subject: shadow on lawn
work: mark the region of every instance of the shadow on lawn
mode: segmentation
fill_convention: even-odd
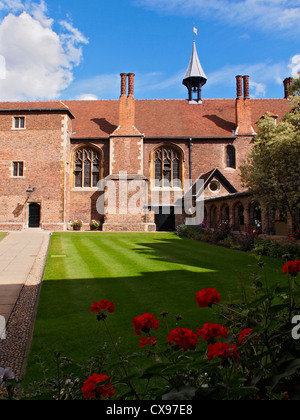
[[[189,239],[176,237],[176,239],[159,238],[150,242],[138,243],[135,249],[139,254],[143,254],[158,261],[174,263],[201,268],[206,271],[221,271],[228,270],[234,272],[236,276],[239,271],[244,271],[246,267],[250,267],[256,264],[255,258],[248,253],[223,247],[219,247],[209,244]],[[245,271],[249,272],[249,268]]]

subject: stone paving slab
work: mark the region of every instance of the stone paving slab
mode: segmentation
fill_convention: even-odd
[[[10,315],[34,264],[37,256],[46,237],[49,237],[49,232],[44,232],[40,230],[29,230],[31,229],[19,232],[10,232],[0,243],[0,316],[4,316],[6,321]]]
[[[14,232],[9,234],[4,240],[0,242],[0,321],[2,321],[1,316],[7,320],[4,331],[5,335],[0,336],[0,360],[2,367],[11,367],[15,374],[17,379],[21,379],[25,373],[27,357],[29,352],[33,331],[36,311],[44,268],[45,266],[50,237],[50,233],[39,230],[28,230],[21,232]],[[0,322],[0,327],[4,325]]]
[[[20,296],[19,295],[22,289],[23,285],[4,285],[7,287],[2,287],[2,291],[1,289],[1,285],[0,283],[0,288],[1,292],[0,297],[0,305],[14,305],[16,301],[16,296]]]

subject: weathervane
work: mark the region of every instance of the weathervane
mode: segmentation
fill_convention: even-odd
[[[196,27],[194,25],[193,30],[193,39],[195,42],[195,35],[198,35],[198,31]]]

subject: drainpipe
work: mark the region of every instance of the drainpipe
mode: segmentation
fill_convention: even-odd
[[[189,178],[191,181],[192,183],[192,146],[193,148],[192,138],[190,138],[189,141]]]

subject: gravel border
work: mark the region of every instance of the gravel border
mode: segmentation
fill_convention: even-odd
[[[21,380],[24,376],[33,333],[34,325],[38,303],[42,282],[45,266],[47,258],[51,234],[46,235],[35,261],[17,300],[13,310],[7,322],[6,329],[6,340],[0,340],[0,367],[11,367],[16,376],[16,379]]]

